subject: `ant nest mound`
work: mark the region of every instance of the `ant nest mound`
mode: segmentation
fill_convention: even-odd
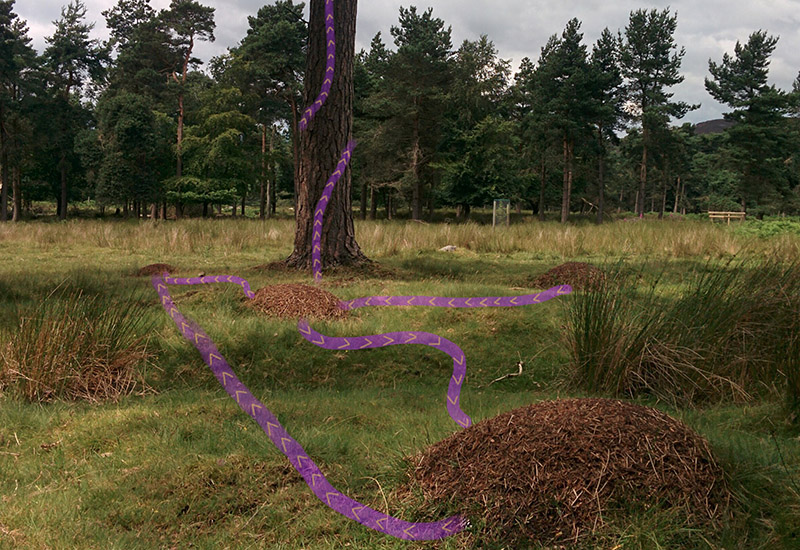
[[[705,440],[686,425],[653,408],[610,399],[589,398],[539,402],[478,423],[438,443],[414,458],[410,483],[400,491],[410,496],[413,489],[421,490],[426,503],[440,510],[442,506],[485,521],[485,535],[512,542],[573,543],[601,530],[608,513],[645,510],[656,505],[675,512],[675,518],[689,527],[716,523],[730,499],[722,474]]]
[[[287,319],[311,318],[328,320],[335,319],[343,319],[348,312],[340,307],[340,299],[335,295],[323,289],[303,284],[279,284],[264,287],[256,291],[253,299],[248,301],[248,305],[256,310],[269,316]]]
[[[568,262],[551,269],[533,280],[533,285],[539,288],[547,288],[561,284],[568,284],[576,289],[587,289],[589,290],[599,288],[605,280],[606,276],[600,269],[588,263],[576,262]]]
[[[160,275],[165,272],[171,273],[177,269],[169,264],[161,263],[156,263],[154,264],[150,264],[141,268],[137,271],[136,276],[141,276]]]

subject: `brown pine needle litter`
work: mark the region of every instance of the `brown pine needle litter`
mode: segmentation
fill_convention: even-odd
[[[323,289],[303,284],[278,284],[261,288],[256,291],[253,300],[247,300],[248,305],[269,316],[288,319],[311,318],[329,320],[342,319],[347,316],[347,311],[340,308],[340,299],[335,295]]]
[[[436,506],[449,505],[475,519],[481,514],[485,523],[484,533],[488,538],[512,542],[573,543],[602,529],[604,514],[615,511],[640,510],[656,506],[675,512],[688,526],[715,524],[727,508],[730,496],[721,471],[704,439],[684,424],[653,408],[610,399],[588,398],[545,401],[511,411],[478,423],[443,440],[412,459],[414,467],[410,482],[400,490],[400,495],[410,496],[412,489],[420,489],[426,503]]]
[[[605,274],[598,268],[588,263],[576,262],[568,262],[551,269],[545,273],[535,278],[532,284],[538,288],[549,288],[556,285],[562,285],[566,284],[570,285],[577,290],[586,289],[592,289],[597,287],[605,280]]]
[[[162,263],[157,263],[153,264],[150,264],[139,269],[136,274],[138,276],[145,276],[160,275],[164,272],[171,273],[177,269],[168,264]]]

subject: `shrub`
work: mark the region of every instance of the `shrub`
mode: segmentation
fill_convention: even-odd
[[[131,297],[122,303],[102,299],[96,296],[85,296],[82,291],[58,289],[48,296],[35,308],[20,312],[17,327],[1,339],[6,342],[0,345],[0,389],[31,401],[49,401],[57,399],[115,400],[145,386],[142,373],[138,369],[151,355],[147,348],[146,335],[151,327],[142,305]]]
[[[756,236],[762,238],[767,238],[783,234],[793,234],[800,235],[800,221],[789,219],[776,219],[763,221],[755,219],[756,220],[749,220],[737,226],[734,230],[736,234],[748,236]]]

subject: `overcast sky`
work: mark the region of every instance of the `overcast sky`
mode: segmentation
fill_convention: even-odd
[[[687,50],[681,68],[686,81],[674,88],[675,98],[702,106],[687,115],[683,121],[697,122],[720,117],[726,108],[714,101],[704,89],[703,82],[708,73],[708,59],[720,62],[724,52],[732,52],[736,41],[746,42],[751,32],[762,29],[780,37],[770,66],[770,82],[787,91],[800,70],[800,0],[676,0],[672,2],[633,0],[579,0],[575,2],[555,0],[431,0],[414,2],[393,0],[363,0],[358,4],[357,50],[366,49],[375,33],[381,31],[385,43],[394,49],[389,30],[391,25],[397,25],[400,6],[416,5],[420,13],[432,6],[434,15],[452,27],[453,47],[457,48],[464,39],[474,40],[484,33],[495,43],[501,58],[510,59],[515,71],[523,57],[528,56],[535,62],[549,35],[561,32],[569,19],[576,17],[581,21],[584,41],[590,47],[605,26],[616,32],[626,26],[630,12],[636,9],[669,8],[679,16],[675,41]],[[216,39],[215,43],[200,43],[195,50],[204,62],[238,44],[246,32],[248,15],[252,15],[269,0],[200,0],[202,4],[216,7]],[[16,0],[15,11],[28,23],[35,48],[40,52],[45,48],[45,37],[53,34],[53,22],[60,17],[60,8],[69,0]],[[85,0],[89,21],[95,21],[94,37],[104,39],[108,36],[101,13],[115,4],[117,0]],[[167,8],[170,0],[150,0],[155,9]]]

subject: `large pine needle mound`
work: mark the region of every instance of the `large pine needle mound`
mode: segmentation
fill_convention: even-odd
[[[706,441],[684,424],[655,409],[616,400],[591,398],[548,401],[515,410],[481,422],[434,445],[416,458],[411,485],[419,487],[427,502],[438,505],[450,503],[473,519],[482,514],[487,535],[509,541],[569,542],[578,540],[603,526],[603,515],[613,510],[639,510],[656,505],[672,509],[690,526],[716,521],[729,499],[722,476]]]
[[[256,291],[253,300],[248,300],[248,304],[260,312],[269,316],[287,319],[311,318],[320,319],[342,319],[347,315],[347,311],[340,308],[340,301],[338,297],[323,289],[303,284],[280,284],[264,287]]]
[[[605,274],[597,267],[587,263],[579,262],[568,262],[555,267],[540,275],[533,280],[533,285],[539,288],[548,288],[557,285],[569,284],[576,289],[586,289],[591,290],[597,288],[605,279]]]

